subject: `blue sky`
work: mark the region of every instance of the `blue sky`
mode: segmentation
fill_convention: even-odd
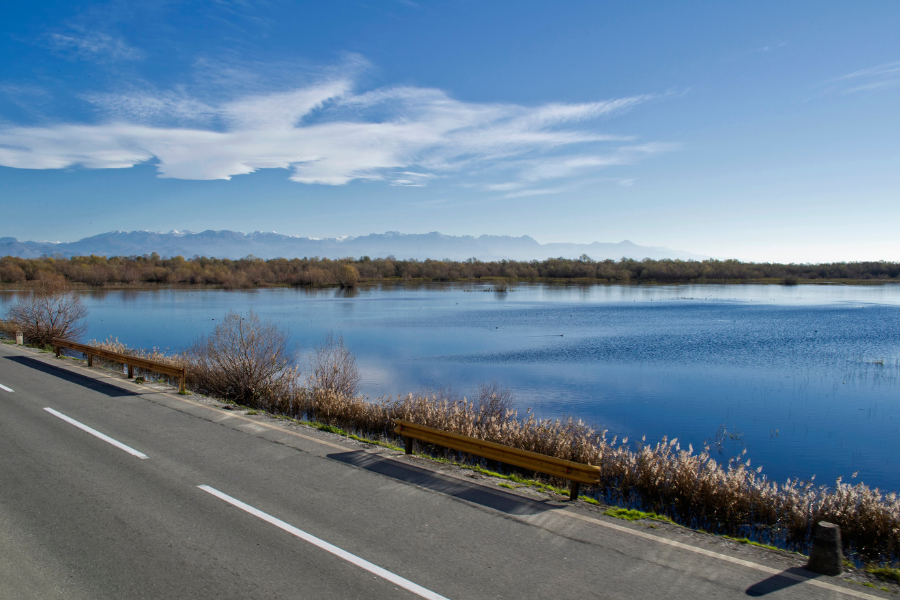
[[[503,2],[447,1],[221,2],[6,3],[0,17],[0,236],[67,242],[110,230],[228,229],[326,237],[398,231],[411,233],[530,235],[541,242],[631,241],[747,260],[807,261],[880,259],[900,260],[900,10],[898,2]]]

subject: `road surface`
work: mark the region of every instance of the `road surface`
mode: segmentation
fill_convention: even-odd
[[[275,425],[178,395],[141,386],[67,360],[4,344],[0,346],[0,599],[91,599],[408,598],[452,599],[501,598],[659,598],[695,600],[699,598],[867,598],[892,596],[790,567],[777,555],[752,555],[680,535],[608,518],[588,507],[507,490],[488,480],[476,481],[411,458],[310,429]]]

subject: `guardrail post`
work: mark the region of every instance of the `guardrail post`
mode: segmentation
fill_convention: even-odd
[[[92,367],[93,365],[93,358],[92,354],[88,353],[86,353],[87,357],[87,365],[88,367]]]
[[[181,371],[180,384],[179,392],[182,394],[186,394],[185,385],[185,369],[182,367]]]
[[[577,499],[579,495],[580,489],[580,483],[576,481],[571,481],[569,498],[573,501]]]
[[[134,377],[133,370],[133,366],[129,364],[125,366],[127,366],[127,378],[131,379]]]
[[[55,346],[55,355],[58,359],[60,357],[61,351],[59,345]]]
[[[413,452],[413,438],[407,436],[403,439],[405,439],[405,454],[410,456]]]

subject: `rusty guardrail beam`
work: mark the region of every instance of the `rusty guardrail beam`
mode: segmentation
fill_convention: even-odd
[[[544,455],[474,438],[467,436],[446,432],[433,428],[402,421],[396,421],[395,433],[404,437],[406,454],[412,454],[412,444],[414,439],[523,468],[570,480],[570,500],[578,498],[581,483],[592,484],[600,484],[600,469],[596,466],[588,465]]]
[[[134,367],[149,371],[180,378],[180,392],[185,393],[185,369],[159,362],[109,351],[59,338],[52,338],[52,344],[55,348],[56,357],[60,357],[60,349],[64,348],[84,353],[87,357],[88,367],[92,366],[94,356],[108,360],[125,364],[128,368],[128,378],[133,378],[133,371]]]

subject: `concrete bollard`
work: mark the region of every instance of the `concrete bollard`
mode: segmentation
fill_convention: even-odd
[[[825,521],[820,521],[817,525],[807,568],[811,571],[831,576],[840,575],[843,571],[843,559],[840,530],[839,526]]]
[[[24,336],[23,332],[19,331],[18,330],[15,334],[16,342],[17,345],[24,345]]]

